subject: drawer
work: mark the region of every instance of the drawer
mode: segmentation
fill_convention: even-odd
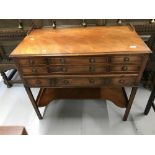
[[[111,72],[139,72],[140,68],[140,66],[132,65],[114,65],[116,66],[111,66],[110,69]]]
[[[41,74],[45,75],[43,74],[48,74],[48,67],[23,67],[22,70],[23,75],[40,75],[38,74],[42,75]]]
[[[137,77],[133,76],[135,77],[96,77],[92,78],[88,77],[82,78],[75,78],[77,77],[71,78],[56,78],[54,81],[54,86],[57,87],[96,87],[113,86],[134,86],[136,81]]]
[[[51,85],[51,81],[48,79],[38,78],[34,78],[36,79],[28,78],[30,79],[25,79],[27,85],[31,86],[32,87],[49,87]]]
[[[58,73],[73,74],[77,73],[78,74],[83,74],[81,73],[86,74],[93,73],[97,73],[101,72],[102,73],[107,71],[107,67],[105,66],[96,66],[92,65],[86,66],[69,66],[63,65],[61,66],[50,66],[49,68],[49,72],[52,73]]]
[[[72,87],[94,87],[115,86],[123,87],[126,86],[134,86],[136,81],[136,77],[135,76],[133,77],[91,77],[78,77],[54,78],[38,78],[32,79],[34,78],[29,78],[25,79],[27,85],[31,86],[32,87],[61,87],[65,88]]]
[[[103,78],[89,78],[85,77],[87,78],[56,78],[55,81],[55,86],[58,87],[94,87],[99,86],[97,87],[104,85],[105,83],[105,79]]]
[[[22,66],[26,66],[39,65],[44,65],[48,63],[46,59],[47,58],[24,58],[17,60],[17,63]]]
[[[138,64],[136,63],[141,64],[143,59],[142,60],[142,56],[135,55],[137,56],[112,56],[111,59],[111,63],[133,63]]]
[[[112,78],[112,80],[111,84],[115,86],[124,86],[122,87],[127,86],[131,86],[138,85],[136,83],[137,77],[114,77],[116,78]]]
[[[48,58],[49,65],[50,64],[72,64],[77,65],[81,64],[79,65],[84,64],[91,64],[100,63],[104,63],[108,62],[108,57],[106,56],[102,57],[104,56],[100,57],[58,57]]]

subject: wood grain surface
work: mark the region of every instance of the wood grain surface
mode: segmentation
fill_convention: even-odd
[[[34,30],[26,37],[24,39],[11,54],[12,57],[25,56],[41,56],[45,55],[50,56],[70,56],[93,55],[116,54],[121,54],[150,53],[150,50],[143,41],[137,34],[136,32],[132,30],[129,26],[105,26],[101,27],[97,27],[79,28],[73,28],[53,29],[49,28],[43,29],[38,29]]]

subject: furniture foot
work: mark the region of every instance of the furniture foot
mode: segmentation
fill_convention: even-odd
[[[155,86],[152,91],[148,101],[146,107],[144,111],[144,113],[146,116],[149,112],[151,108],[151,106],[152,106],[154,110],[154,103],[153,102],[155,98]]]
[[[1,72],[1,75],[3,79],[5,84],[6,84],[9,89],[10,87],[11,89],[12,85],[9,81],[8,77],[6,76],[5,72]]]
[[[133,87],[131,91],[131,92],[128,102],[127,106],[123,119],[123,121],[126,121],[128,117],[132,104],[135,97],[136,93],[138,89],[138,87]]]
[[[32,92],[30,88],[24,85],[26,91],[32,104],[37,115],[39,119],[43,119],[43,117],[40,112],[35,100],[33,96]]]

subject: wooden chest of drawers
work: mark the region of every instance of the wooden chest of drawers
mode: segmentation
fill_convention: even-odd
[[[34,107],[40,118],[42,117],[38,111],[38,106],[45,106],[54,98],[58,98],[53,94],[58,94],[58,92],[64,90],[58,88],[70,88],[70,90],[77,92],[84,88],[87,88],[88,96],[96,91],[95,87],[99,90],[100,98],[110,98],[112,101],[117,102],[116,105],[127,108],[124,120],[126,120],[131,107],[132,101],[136,92],[136,89],[138,85],[147,61],[150,50],[145,44],[131,28],[127,26],[111,26],[107,27],[101,27],[79,28],[57,29],[56,30],[50,29],[33,30],[14,51],[11,55],[14,59],[17,65],[26,89]],[[41,88],[39,95],[36,101],[36,103],[30,91],[29,87],[37,87]],[[124,88],[126,86],[132,86],[133,90],[129,99],[127,99]],[[124,100],[125,101],[118,101],[117,96],[118,91]],[[49,99],[45,99],[45,94],[47,97],[47,93]],[[110,97],[109,90],[113,96]],[[63,93],[67,93],[68,89]],[[108,95],[105,94],[107,90]]]
[[[76,87],[91,87],[116,86],[133,86],[138,84],[138,76],[141,69],[142,63],[145,59],[145,55],[128,55],[124,56],[123,54],[118,56],[106,56],[96,57],[92,56],[78,57],[51,57],[45,58],[47,57],[37,58],[38,57],[32,58],[27,58],[16,60],[17,64],[21,66],[20,70],[25,80],[25,84],[29,85],[32,87]]]

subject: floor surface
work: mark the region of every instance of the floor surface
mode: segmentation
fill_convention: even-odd
[[[38,120],[28,97],[24,89],[22,84],[16,84],[11,88],[7,88],[0,79],[0,125],[20,125],[25,126],[27,130],[30,135],[46,134],[57,135],[108,135],[122,135],[148,134],[155,134],[155,114],[151,108],[151,110],[147,117],[143,113],[148,99],[150,94],[150,91],[143,88],[139,88],[133,105],[128,119],[125,123],[122,119],[125,109],[116,107],[112,102],[103,100],[55,100],[50,103],[46,109],[45,114],[43,120]],[[35,96],[38,94],[38,89],[32,89]],[[126,88],[127,93],[129,94],[131,89],[130,88]],[[39,109],[43,112],[44,108]]]

